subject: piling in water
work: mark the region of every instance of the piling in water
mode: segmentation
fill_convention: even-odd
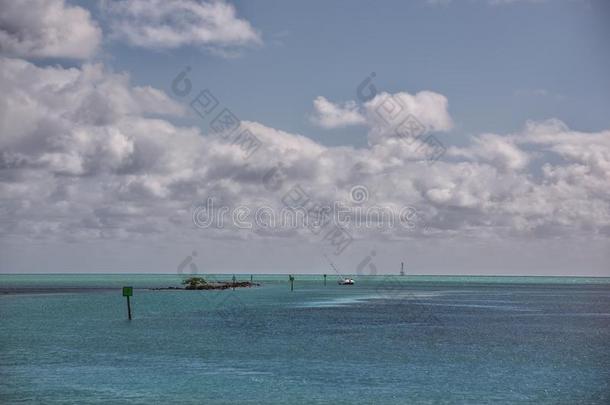
[[[130,298],[133,294],[133,287],[123,287],[122,291],[123,295],[124,296],[125,296],[127,300],[128,318],[130,320],[132,320],[131,309],[130,302]]]

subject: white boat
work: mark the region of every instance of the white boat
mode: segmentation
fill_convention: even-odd
[[[338,284],[341,285],[352,285],[354,284],[354,280],[349,278],[346,278],[338,280]]]

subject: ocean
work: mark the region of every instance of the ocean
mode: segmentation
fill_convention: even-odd
[[[91,403],[256,404],[610,404],[610,278],[385,276],[358,277],[354,286],[338,286],[336,277],[329,276],[325,287],[322,276],[297,275],[292,293],[287,275],[253,275],[259,287],[219,291],[188,291],[150,290],[155,287],[180,286],[179,275],[92,274],[14,275],[0,274],[0,403],[87,404]],[[134,286],[132,305],[133,319],[129,321],[121,286]],[[232,275],[214,275],[208,278],[229,281]],[[237,275],[238,280],[250,280],[250,275]]]

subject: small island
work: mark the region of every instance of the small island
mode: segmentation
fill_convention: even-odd
[[[183,287],[170,287],[152,288],[152,290],[223,290],[231,288],[242,288],[255,286],[259,286],[260,284],[248,281],[234,281],[208,282],[202,277],[190,277],[182,281]]]

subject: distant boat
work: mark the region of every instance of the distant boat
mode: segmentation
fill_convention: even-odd
[[[338,280],[338,284],[341,285],[354,285],[354,280],[350,278],[344,277],[343,277]],[[336,267],[328,257],[325,253],[324,256],[327,260],[329,264],[338,275],[340,274]]]
[[[401,269],[400,274],[401,276],[405,276],[404,267],[404,262],[401,262]]]

